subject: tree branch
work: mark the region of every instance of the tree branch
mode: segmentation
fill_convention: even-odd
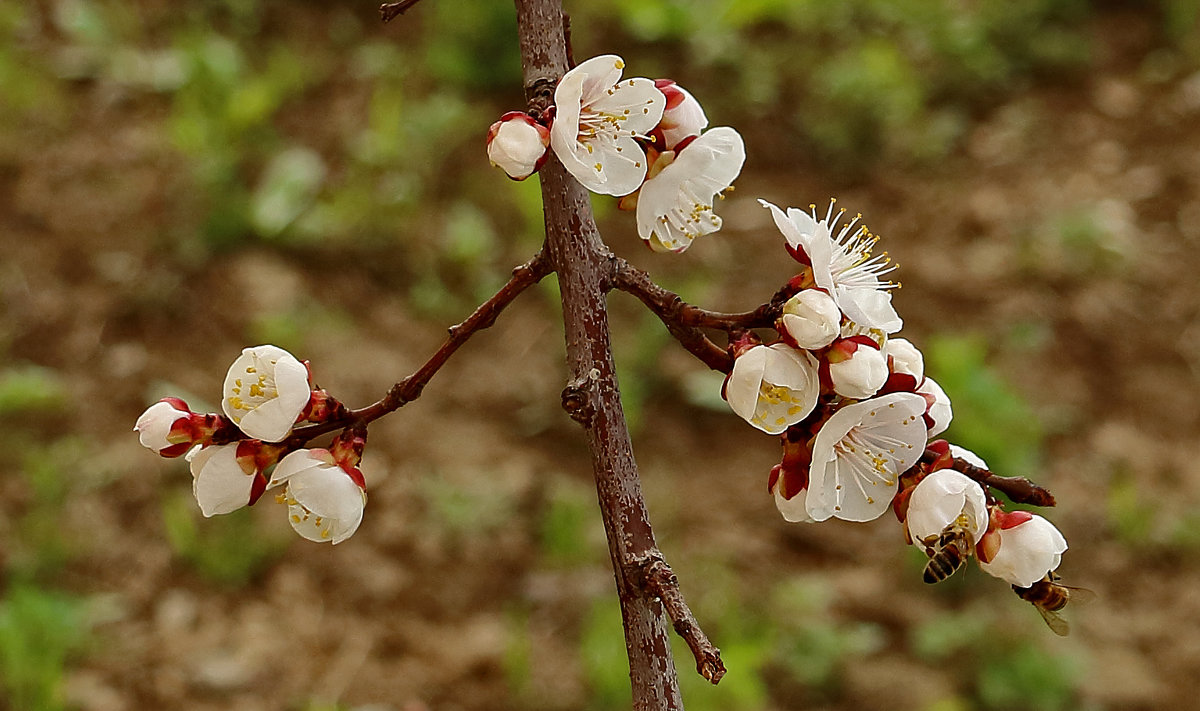
[[[365,424],[396,410],[419,397],[424,388],[455,352],[477,332],[491,327],[501,312],[525,290],[539,281],[551,271],[550,263],[542,250],[528,261],[515,268],[509,281],[491,297],[480,305],[462,322],[449,328],[449,336],[439,349],[415,372],[392,386],[382,399],[364,408],[346,411],[342,416],[317,424],[296,428],[287,443],[299,446],[318,436],[356,424]]]
[[[643,591],[636,564],[656,550],[617,385],[605,300],[612,256],[596,229],[588,193],[551,154],[540,172],[546,232],[546,250],[556,272],[562,300],[569,380],[562,400],[570,415],[583,426],[591,453],[597,493],[615,575],[630,666],[633,707],[634,711],[663,711],[683,708],[661,602]],[[561,0],[515,0],[526,94],[530,109],[540,111],[567,67]]]
[[[1056,500],[1049,490],[1036,484],[1024,477],[1008,477],[996,475],[988,470],[974,466],[962,458],[953,458],[953,469],[960,472],[977,481],[1005,494],[1013,503],[1034,505],[1041,507],[1052,507],[1056,505]]]
[[[642,561],[643,584],[647,593],[661,600],[677,634],[687,643],[696,661],[697,671],[701,676],[716,686],[726,672],[719,650],[703,632],[683,597],[678,585],[677,577],[661,555],[656,552]]]
[[[382,22],[387,23],[404,13],[413,6],[417,4],[420,0],[399,0],[401,1],[385,3],[380,6],[380,13]]]
[[[662,319],[685,327],[714,329],[728,332],[747,329],[772,327],[781,314],[784,303],[801,289],[789,283],[777,291],[768,302],[750,311],[735,313],[714,312],[689,304],[676,294],[656,284],[645,271],[641,270],[619,257],[613,257],[612,287],[634,295]]]
[[[1057,501],[1050,491],[1024,477],[1008,477],[997,475],[986,469],[978,467],[961,458],[951,458],[951,468],[986,486],[990,487],[1004,494],[1014,503],[1034,505],[1041,507],[1054,507]],[[919,462],[931,465],[940,455],[932,450],[926,450]]]

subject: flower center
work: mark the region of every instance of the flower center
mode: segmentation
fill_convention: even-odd
[[[244,415],[268,402],[279,397],[276,382],[273,376],[274,368],[268,368],[264,373],[257,359],[253,365],[248,365],[245,370],[245,377],[235,379],[231,394],[228,399],[230,406],[238,415],[231,415],[235,422],[239,422]],[[274,366],[275,362],[271,360],[270,365]]]

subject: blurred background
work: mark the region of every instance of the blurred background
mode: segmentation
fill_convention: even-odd
[[[492,329],[473,338],[416,402],[373,426],[364,464],[371,499],[361,530],[337,549],[299,540],[273,502],[212,520],[199,516],[184,462],[160,460],[138,446],[132,422],[156,398],[180,394],[197,410],[215,410],[225,370],[243,346],[272,342],[311,362],[316,381],[353,407],[370,403],[434,351],[446,331],[539,247],[541,219],[537,180],[514,184],[486,164],[483,136],[491,120],[523,104],[512,4],[479,0],[428,0],[385,27],[373,2],[276,0],[33,0],[0,4],[0,570],[0,708],[19,710],[221,709],[310,711],[603,710],[628,708],[627,670],[612,580],[582,434],[557,405],[565,373],[554,278],[522,297]],[[685,648],[676,653],[689,710],[863,709],[934,711],[1195,709],[1200,687],[1200,496],[1198,368],[1200,358],[1200,48],[1200,1],[622,0],[569,3],[576,57],[621,53],[631,76],[672,77],[701,99],[713,124],[738,126],[750,152],[736,191],[718,209],[727,226],[680,256],[650,254],[609,198],[594,200],[607,241],[689,301],[718,310],[752,309],[792,275],[793,265],[757,197],[799,207],[836,197],[882,236],[904,286],[893,297],[911,339],[956,405],[951,439],[980,453],[999,473],[1029,475],[1059,497],[1051,517],[1072,543],[1061,570],[1068,583],[1095,590],[1098,602],[1066,610],[1073,634],[1060,639],[1003,583],[972,568],[933,588],[920,582],[923,554],[905,546],[897,523],[786,525],[765,490],[779,443],[739,421],[718,398],[720,379],[674,346],[658,322],[624,294],[611,296],[620,379],[659,544],[731,671],[715,689],[694,674]]]

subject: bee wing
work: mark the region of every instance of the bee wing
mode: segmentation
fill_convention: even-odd
[[[1058,636],[1068,636],[1070,631],[1069,625],[1065,618],[1056,612],[1048,610],[1035,605],[1035,607],[1049,628]]]
[[[1069,588],[1069,604],[1073,606],[1086,605],[1093,603],[1100,597],[1095,591],[1086,588],[1082,588],[1067,586],[1063,586]]]

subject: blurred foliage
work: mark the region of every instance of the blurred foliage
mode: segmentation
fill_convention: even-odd
[[[982,336],[942,334],[929,339],[924,349],[926,373],[937,381],[951,398],[953,405],[953,419],[946,433],[941,436],[974,452],[984,459],[992,470],[1011,476],[1032,474],[1041,460],[1043,429],[1036,415],[1021,395],[987,364],[988,345]]]
[[[177,491],[162,502],[162,513],[166,536],[174,554],[185,561],[206,579],[232,587],[242,586],[276,560],[293,541],[292,536],[276,529],[264,531],[256,523],[254,509],[244,508],[211,521],[202,517],[190,492]],[[274,503],[270,499],[261,502],[266,506]]]
[[[0,416],[11,415],[27,416],[34,413],[51,413],[63,411],[69,404],[69,390],[59,373],[51,369],[30,364],[22,366],[0,369]]]
[[[56,711],[67,708],[61,692],[61,686],[67,661],[82,649],[89,634],[83,602],[75,597],[29,585],[17,585],[9,588],[0,604],[0,686],[7,696],[10,708],[25,711]]]

